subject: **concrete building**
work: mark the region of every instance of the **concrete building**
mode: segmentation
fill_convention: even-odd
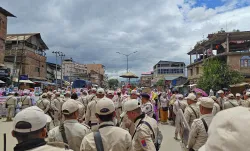
[[[18,75],[28,75],[29,79],[34,81],[38,80],[39,81],[46,80],[47,73],[46,66],[46,62],[45,51],[49,49],[48,48],[44,41],[42,39],[40,33],[28,33],[24,34],[8,34],[6,40],[5,52],[5,56],[4,60],[6,64],[11,63],[13,63],[13,69],[12,73],[14,78],[18,78]],[[16,71],[19,69],[20,73]]]
[[[207,38],[208,38],[208,40],[204,40],[200,42],[197,43],[193,50],[192,50],[187,54],[190,55],[190,65],[187,66],[188,72],[188,78],[190,82],[190,84],[196,84],[198,81],[203,72],[202,66],[204,60],[207,60],[207,58],[217,58],[221,60],[226,62],[231,68],[240,72],[245,76],[245,81],[250,83],[250,49],[249,51],[250,45],[250,31],[238,32],[226,32],[222,31],[224,32],[219,32],[215,34],[209,34]],[[192,56],[195,56],[195,59],[193,61]]]
[[[58,84],[61,80],[61,66],[59,65],[57,65],[57,71],[56,68],[56,64],[52,63],[46,62],[47,76],[46,75],[47,81],[51,82],[55,82],[56,80],[56,74],[57,76]]]
[[[105,66],[101,64],[86,64],[87,68],[87,73],[89,74],[92,70],[98,72],[99,74],[104,75],[105,73]]]
[[[73,82],[74,80],[78,78],[83,79],[88,79],[89,77],[87,72],[87,68],[86,64],[82,64],[75,62],[71,59],[65,59],[62,64],[63,79],[69,81],[69,82]]]
[[[153,78],[153,71],[151,72],[142,73],[140,79],[140,86],[143,87],[151,87],[151,82]]]
[[[0,80],[2,80],[2,81],[10,83],[9,76],[10,78],[10,68],[9,70],[6,66],[5,68],[4,62],[5,50],[5,45],[7,30],[7,17],[15,17],[15,16],[6,10],[4,8],[0,7]]]

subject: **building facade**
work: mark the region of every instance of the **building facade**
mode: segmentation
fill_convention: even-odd
[[[245,75],[245,82],[250,82],[250,46],[250,34],[249,30],[244,32],[220,32],[216,34],[209,34],[207,38],[209,39],[201,42],[197,43],[193,50],[188,53],[189,56],[190,54],[190,65],[187,66],[188,72],[188,79],[190,82],[190,84],[196,84],[203,73],[203,61],[208,59],[209,58],[216,58],[225,62],[231,67],[231,69],[239,71],[244,77]],[[192,59],[193,56],[195,56],[195,59]]]
[[[84,64],[77,63],[75,62],[71,59],[65,59],[62,64],[63,79],[69,81],[69,82],[73,82],[74,80],[79,78],[82,79],[88,79],[89,77],[87,71],[87,66]]]
[[[42,39],[40,33],[28,33],[26,34],[8,34],[6,40],[5,52],[5,56],[4,60],[6,63],[9,62],[13,62],[13,69],[12,73],[14,78],[18,78],[18,75],[28,75],[29,79],[34,81],[39,80],[41,81],[46,80],[47,73],[46,66],[46,60],[45,51],[49,49]],[[20,73],[16,71],[19,69]]]
[[[57,78],[58,82],[58,84],[61,80],[61,66],[59,65],[58,64],[56,68],[56,64],[52,63],[46,62],[47,76],[46,75],[47,81],[51,82],[55,82]]]

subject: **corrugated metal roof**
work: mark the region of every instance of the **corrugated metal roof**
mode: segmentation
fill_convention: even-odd
[[[167,76],[166,75],[165,80],[171,81],[178,78],[178,76]]]
[[[0,13],[4,14],[6,16],[15,17],[17,16],[15,16],[8,11],[1,7],[0,8]]]
[[[21,41],[29,39],[32,35],[28,35],[22,36],[24,35],[20,36],[22,35],[18,36],[7,36],[6,39],[8,41]]]

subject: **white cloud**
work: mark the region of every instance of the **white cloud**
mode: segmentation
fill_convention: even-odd
[[[203,35],[206,37],[208,33],[215,32],[223,28],[229,31],[234,29],[249,30],[250,18],[249,11],[250,7],[243,7],[244,5],[249,4],[249,0],[239,0],[241,1],[232,0],[226,1],[224,6],[220,6],[213,9],[206,6],[195,7],[196,1],[176,0],[159,0],[155,1],[149,0],[116,0],[118,1],[110,0],[84,0],[86,1],[78,0],[71,1],[65,0],[49,0],[45,1],[39,0],[32,0],[20,1],[16,0],[8,1],[0,0],[2,6],[17,16],[17,18],[9,18],[8,33],[41,32],[43,39],[48,45],[50,49],[47,53],[49,61],[53,61],[52,51],[55,50],[63,51],[68,57],[72,57],[75,61],[85,63],[101,63],[105,65],[108,73],[112,76],[117,76],[126,71],[126,57],[115,53],[120,50],[124,53],[129,53],[135,51],[139,53],[129,56],[129,64],[130,70],[138,75],[143,72],[152,70],[153,65],[160,60],[183,61],[188,64],[189,56],[185,54],[194,46],[196,42],[202,39]]]

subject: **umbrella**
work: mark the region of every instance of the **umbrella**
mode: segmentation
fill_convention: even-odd
[[[197,93],[199,93],[197,92],[202,93],[203,98],[204,97],[208,97],[207,93],[201,89],[197,88],[193,89],[193,91]]]
[[[137,78],[139,77],[134,74],[135,73],[130,72],[128,72],[124,74],[119,77],[128,78],[129,79],[129,83],[130,83],[130,79],[133,78]]]

